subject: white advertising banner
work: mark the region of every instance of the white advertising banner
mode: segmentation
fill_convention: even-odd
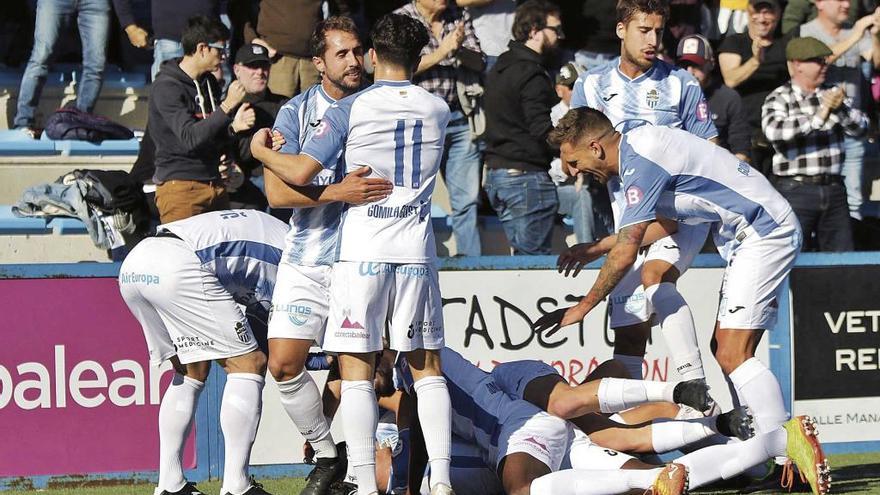
[[[444,304],[444,321],[447,344],[484,369],[491,370],[495,363],[523,359],[538,359],[549,363],[573,384],[581,382],[598,365],[612,357],[614,336],[607,327],[604,303],[596,308],[581,324],[566,327],[548,339],[531,331],[531,324],[545,313],[574,304],[592,285],[598,274],[597,270],[585,270],[575,279],[563,277],[554,270],[464,270],[439,272]],[[693,312],[705,368],[713,396],[725,410],[731,407],[730,393],[722,374],[709,349],[714,323],[723,268],[696,268],[688,271],[677,284]],[[263,416],[252,456],[254,464],[300,463],[302,440],[280,406],[276,385],[268,384],[264,392]],[[659,327],[654,327],[642,370],[647,380],[676,381],[680,379],[668,354]],[[758,350],[758,357],[768,363],[768,346],[765,338]],[[335,424],[334,432],[341,433]]]

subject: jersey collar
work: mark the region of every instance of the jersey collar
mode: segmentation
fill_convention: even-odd
[[[375,85],[386,86],[400,87],[412,85],[412,82],[407,80],[403,81],[380,80],[376,80],[374,83]]]
[[[648,78],[653,72],[656,68],[658,63],[656,58],[652,65],[651,68],[640,75],[634,78],[630,78],[620,70],[620,62],[621,60],[619,56],[616,63],[615,69],[620,77],[629,82],[634,83]]]

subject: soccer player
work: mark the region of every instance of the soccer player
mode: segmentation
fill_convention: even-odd
[[[341,159],[327,161],[327,167],[315,176],[308,186],[291,186],[281,180],[267,167],[264,174],[268,199],[272,207],[294,207],[272,300],[273,312],[269,324],[269,370],[278,385],[282,405],[300,433],[315,450],[316,465],[302,494],[317,495],[323,493],[337,472],[338,458],[330,427],[322,412],[320,392],[304,365],[313,341],[322,342],[329,311],[331,267],[335,259],[338,228],[345,202],[354,204],[385,199],[392,185],[384,179],[362,177],[369,169],[364,167],[344,178],[344,164]],[[345,17],[331,17],[317,24],[312,40],[313,62],[322,76],[321,81],[288,101],[279,111],[274,128],[283,142],[280,152],[295,155],[316,132],[327,109],[336,102],[358,91],[362,86],[363,50],[354,21]]]
[[[713,235],[722,257],[727,261],[714,337],[717,347],[715,354],[722,370],[732,383],[741,404],[751,408],[757,433],[777,433],[783,424],[800,432],[787,454],[799,467],[817,494],[828,489],[822,467],[826,461],[807,417],[798,417],[789,421],[779,384],[773,374],[754,354],[764,332],[776,323],[780,286],[793,265],[801,244],[801,230],[791,207],[763,176],[722,148],[679,129],[655,126],[643,126],[623,135],[615,131],[608,117],[594,109],[581,108],[569,111],[551,135],[551,140],[560,146],[562,160],[570,166],[603,179],[620,176],[627,204],[622,216],[620,230],[593,287],[577,305],[550,313],[535,322],[536,330],[554,332],[559,328],[579,321],[613,290],[633,264],[648,225],[660,215],[686,223],[713,223],[718,226]],[[774,456],[786,455],[785,449],[776,449]]]
[[[645,124],[679,127],[705,139],[715,139],[717,131],[710,117],[704,95],[697,81],[686,71],[657,58],[665,22],[670,14],[667,0],[621,0],[617,5],[617,35],[622,40],[619,57],[580,76],[573,89],[571,108],[587,106],[603,111],[621,133]],[[646,253],[639,256],[632,269],[610,295],[610,327],[615,330],[614,358],[626,364],[632,378],[641,379],[645,346],[651,330],[651,314],[654,313],[679,374],[686,380],[705,380],[705,375],[697,343],[692,313],[675,285],[706,241],[708,225],[679,226],[677,233],[652,244]],[[573,247],[560,257],[560,266],[591,261],[590,244],[580,244]],[[608,181],[616,226],[620,226],[620,213],[624,206],[617,180]]]
[[[162,399],[158,418],[160,442],[159,480],[155,495],[200,495],[198,488],[183,477],[182,458],[184,445],[193,421],[196,405],[214,360],[228,373],[221,404],[220,422],[225,444],[225,462],[221,495],[266,495],[265,490],[248,478],[248,462],[260,417],[267,356],[258,347],[252,325],[266,318],[287,229],[285,224],[266,214],[250,210],[230,210],[207,213],[159,226],[157,236],[144,239],[127,256],[120,269],[119,281],[121,294],[132,313],[142,326],[151,361],[156,366],[169,359],[175,370],[174,378]]]
[[[505,493],[513,495],[607,495],[628,492],[633,489],[653,489],[654,494],[670,495],[683,493],[687,486],[687,473],[684,466],[674,464],[664,467],[630,470],[606,469],[561,469],[575,436],[571,425],[562,419],[550,415],[525,401],[513,399],[499,387],[490,374],[480,369],[453,350],[444,347],[441,352],[442,371],[447,380],[452,400],[452,431],[462,440],[476,445],[485,464],[494,470],[500,480]],[[397,376],[401,386],[411,394],[413,386],[413,377],[404,359],[397,362]],[[412,465],[410,469],[410,480],[421,478],[420,466]],[[413,458],[418,451],[418,435],[414,435],[411,448]],[[422,423],[421,431],[428,433]]]
[[[440,372],[439,350],[444,344],[440,292],[435,264],[435,243],[430,219],[431,199],[450,112],[445,102],[410,82],[423,46],[428,42],[427,29],[418,21],[406,16],[391,14],[380,19],[373,28],[370,56],[375,68],[375,85],[332,105],[299,155],[279,154],[266,147],[267,130],[258,131],[251,145],[255,156],[288,185],[308,185],[316,175],[343,155],[348,173],[368,165],[371,175],[394,181],[391,196],[375,204],[350,207],[345,213],[339,231],[338,260],[333,267],[330,302],[331,313],[322,348],[337,353],[343,382],[340,408],[352,465],[357,474],[359,495],[376,493],[374,436],[378,419],[373,384],[375,353],[382,350],[382,338],[387,324],[390,330],[390,348],[406,353],[416,381],[419,417],[427,433],[426,441],[431,467],[431,490],[434,495],[452,493],[449,482],[450,408],[446,383]]]

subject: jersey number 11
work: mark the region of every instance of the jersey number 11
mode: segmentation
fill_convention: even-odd
[[[411,160],[411,177],[412,181],[411,188],[416,189],[420,188],[421,176],[421,156],[422,134],[423,121],[420,119],[415,119],[411,132],[411,142],[406,144],[405,133],[407,125],[406,120],[401,119],[396,122],[396,128],[394,136],[395,146],[395,162],[394,185],[398,187],[405,187],[404,175],[405,164],[408,153]],[[411,149],[411,153],[406,152]],[[409,144],[409,150],[407,144]]]

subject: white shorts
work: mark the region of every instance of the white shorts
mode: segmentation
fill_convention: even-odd
[[[181,240],[168,237],[144,239],[125,259],[120,269],[119,281],[121,294],[129,308],[142,327],[152,363],[157,365],[176,354],[182,364],[227,358],[242,355],[257,349],[257,344],[246,316],[229,291],[225,289],[215,275],[203,269],[199,260],[191,249]]]
[[[653,309],[645,294],[641,279],[641,268],[647,261],[660,260],[675,266],[680,276],[684,274],[702,248],[706,241],[711,224],[706,223],[693,225],[679,223],[677,232],[650,245],[647,250],[640,251],[636,261],[609,295],[610,328],[620,328],[650,321]]]
[[[516,453],[527,453],[550,468],[554,472],[559,470],[568,452],[573,436],[573,427],[566,421],[542,411],[532,404],[521,400],[512,401],[511,406],[501,421],[501,429],[498,440],[498,450],[494,460],[496,470],[506,456]]]
[[[491,372],[494,381],[505,393],[517,399],[524,399],[524,393],[527,386],[530,382],[536,378],[549,375],[556,375],[561,377],[558,373],[556,369],[542,361],[532,360],[522,360],[498,364]]]
[[[331,266],[301,266],[282,261],[278,268],[276,283],[272,298],[272,310],[268,327],[268,338],[280,338],[314,340],[320,346],[323,339],[329,313]]]
[[[569,461],[572,468],[584,470],[616,470],[621,468],[628,461],[635,458],[633,456],[610,449],[599,446],[591,442],[588,436],[578,429],[574,427],[574,439],[569,450]]]
[[[390,349],[404,352],[416,349],[441,349],[444,345],[442,304],[436,267],[429,264],[406,264],[359,262],[337,262],[333,268],[331,288],[331,311],[323,346],[324,351],[354,353],[376,352],[383,349],[382,338],[388,325]]]
[[[801,245],[801,231],[794,214],[792,212],[777,229],[767,236],[760,238],[753,233],[732,249],[724,275],[721,290],[721,295],[717,318],[721,329],[730,329],[771,330],[775,325],[778,314],[778,298],[783,282],[788,275],[795,261]]]

